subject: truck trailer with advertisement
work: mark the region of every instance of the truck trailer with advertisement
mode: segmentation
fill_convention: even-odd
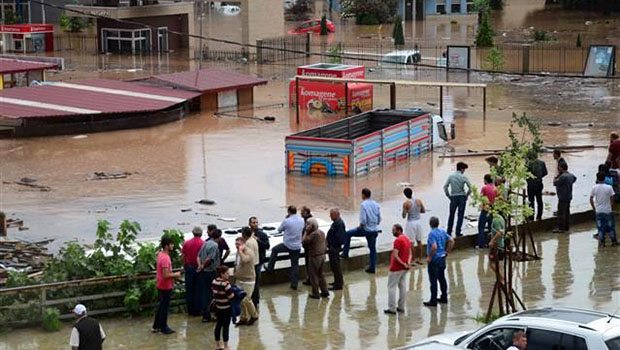
[[[349,176],[366,174],[373,170],[394,162],[423,154],[438,146],[444,145],[448,139],[445,125],[441,117],[419,109],[403,109],[397,110],[377,109],[343,119],[329,124],[290,135],[285,138],[286,166],[287,173],[297,173],[305,175]]]
[[[289,102],[290,106],[295,106],[297,102],[297,97],[299,100],[299,108],[305,110],[312,115],[325,113],[328,114],[343,111],[348,107],[348,110],[357,110],[364,111],[372,109],[373,101],[373,85],[362,83],[323,82],[315,81],[299,81],[297,94],[295,90],[296,84],[295,78],[289,82]],[[365,68],[362,66],[338,64],[319,63],[297,67],[297,75],[318,77],[335,78],[364,79],[365,75]]]

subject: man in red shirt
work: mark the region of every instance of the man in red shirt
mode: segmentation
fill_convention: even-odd
[[[407,278],[411,261],[411,242],[409,238],[403,234],[403,228],[399,223],[392,226],[392,233],[396,238],[393,245],[393,250],[390,257],[390,262],[388,280],[388,309],[384,310],[385,314],[395,314],[398,312],[404,312],[407,288]],[[396,296],[397,288],[399,293],[398,306],[396,304]]]
[[[159,306],[157,311],[152,329],[153,334],[154,333],[160,332],[164,334],[171,334],[175,332],[174,330],[170,329],[167,323],[168,311],[172,292],[174,285],[174,279],[181,276],[181,272],[172,272],[172,265],[169,253],[175,248],[171,238],[167,235],[163,235],[161,239],[161,250],[157,257],[156,280],[156,287],[159,293]]]
[[[182,253],[184,261],[186,300],[187,310],[189,315],[194,316],[200,316],[203,308],[202,302],[202,296],[205,292],[205,288],[199,280],[199,273],[196,271],[198,267],[197,262],[197,255],[204,242],[201,237],[202,237],[203,230],[199,227],[195,227],[192,231],[193,237],[185,242],[182,248]]]
[[[487,247],[487,235],[486,231],[490,231],[491,226],[492,218],[489,213],[489,209],[493,204],[497,195],[497,191],[492,177],[489,173],[484,176],[484,186],[480,189],[480,194],[487,199],[480,209],[481,209],[478,222],[478,234],[476,247],[481,249]]]
[[[612,132],[610,135],[610,144],[608,149],[609,153],[608,154],[607,161],[611,163],[611,169],[620,169],[620,140],[619,136],[617,132]]]

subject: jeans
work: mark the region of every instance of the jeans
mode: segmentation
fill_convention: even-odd
[[[370,251],[369,261],[369,265],[368,269],[374,272],[376,265],[377,259],[376,240],[378,235],[378,231],[369,231],[362,227],[356,227],[356,228],[346,231],[346,237],[343,250],[343,256],[347,258],[349,253],[350,247],[351,237],[365,237],[367,241],[369,251]]]
[[[212,290],[211,286],[213,281],[216,277],[216,271],[203,271],[200,273],[200,277],[202,280],[202,285],[204,286],[202,295],[204,300],[203,307],[203,318],[210,319],[211,317],[210,309],[210,305],[212,300]]]
[[[564,231],[569,231],[570,211],[570,200],[567,201],[565,200],[558,201],[557,220],[557,225],[559,230]]]
[[[388,309],[392,311],[400,310],[404,310],[405,306],[406,299],[407,285],[408,270],[402,270],[400,271],[390,271],[388,275]],[[396,300],[396,294],[398,288],[398,307]]]
[[[184,266],[185,272],[185,279],[186,301],[187,310],[188,314],[192,316],[196,316],[200,315],[203,307],[202,302],[202,296],[204,287],[203,283],[199,280],[200,276],[200,273],[196,272],[196,267],[188,265]]]
[[[216,325],[214,331],[215,342],[220,342],[220,333],[222,333],[223,339],[224,342],[228,342],[229,338],[229,328],[231,321],[232,315],[232,311],[231,307],[224,309],[216,309]]]
[[[537,206],[536,216],[536,220],[542,220],[542,214],[544,209],[542,195],[543,186],[542,182],[536,182],[534,183],[528,183],[527,188],[527,194],[530,207],[534,210],[535,208],[535,202]],[[530,220],[534,220],[534,213],[530,218]]]
[[[481,248],[487,246],[487,231],[491,230],[492,217],[486,210],[481,210],[478,222],[478,227],[477,246]]]
[[[458,208],[458,214],[456,230],[456,237],[462,236],[461,229],[463,224],[466,206],[467,196],[463,195],[449,196],[450,202],[449,215],[447,231],[448,235],[452,235],[452,230],[454,223],[454,216]]]
[[[334,283],[333,288],[342,288],[344,284],[343,280],[343,276],[342,269],[340,263],[339,248],[330,248],[328,253],[330,268],[333,274],[334,279]]]
[[[605,242],[606,233],[608,233],[612,243],[617,242],[617,238],[616,234],[614,213],[596,213],[596,221],[599,240],[603,245]]]
[[[170,330],[167,323],[168,312],[172,291],[173,290],[162,290],[158,289],[159,295],[159,304],[155,318],[152,328],[157,330],[164,331]]]
[[[260,264],[255,265],[255,274],[256,276],[254,289],[252,294],[251,297],[253,303],[257,308],[260,301],[260,294],[259,287],[260,285],[262,268],[263,264],[259,263]]]
[[[430,283],[431,296],[429,302],[433,303],[437,303],[437,283],[439,282],[440,287],[441,291],[441,300],[447,300],[447,282],[445,276],[446,263],[445,262],[445,257],[441,258],[434,258],[428,265],[428,271]]]
[[[292,250],[287,247],[281,242],[272,248],[270,257],[267,268],[270,272],[274,270],[275,264],[277,257],[280,253],[288,253],[290,258],[291,266],[291,270],[289,277],[292,288],[297,288],[299,277],[299,263],[300,249]]]

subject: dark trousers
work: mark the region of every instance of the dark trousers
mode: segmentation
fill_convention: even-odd
[[[300,249],[292,250],[287,247],[281,242],[272,248],[270,258],[268,264],[268,270],[273,271],[277,257],[281,253],[288,253],[290,258],[291,268],[289,278],[291,287],[297,288],[298,284],[299,276],[299,263]]]
[[[342,288],[344,284],[343,280],[343,276],[342,269],[340,263],[339,248],[330,248],[329,252],[328,252],[330,268],[333,274],[334,279],[334,283],[333,288]]]
[[[313,295],[319,295],[319,289],[321,293],[328,293],[327,285],[326,281],[324,277],[323,268],[325,261],[325,255],[321,255],[319,256],[306,256],[306,260],[308,263],[308,268],[309,277]]]
[[[487,231],[491,230],[492,217],[486,210],[481,210],[478,222],[478,227],[477,246],[481,248],[487,246]]]
[[[215,341],[220,341],[220,336],[221,334],[224,342],[229,342],[229,328],[231,321],[232,316],[232,312],[231,307],[224,309],[216,309],[216,325],[214,329],[214,333]]]
[[[185,276],[186,303],[188,315],[197,316],[201,314],[203,306],[202,303],[202,296],[204,287],[202,281],[200,281],[200,274],[196,271],[196,267],[188,265],[184,267],[185,271],[184,278]]]
[[[461,229],[463,224],[466,206],[467,196],[463,195],[456,195],[454,196],[450,196],[450,203],[448,224],[447,229],[447,233],[452,236],[452,230],[454,223],[454,216],[458,208],[458,215],[456,227],[456,235],[457,237],[461,236]]]
[[[529,205],[536,214],[536,220],[541,220],[544,208],[542,196],[543,187],[543,183],[532,183],[527,185],[527,193],[528,197]],[[534,220],[534,215],[530,216],[530,220]],[[535,203],[537,207],[537,211],[535,211]]]
[[[358,227],[346,231],[346,237],[343,249],[342,256],[348,257],[349,254],[351,238],[354,237],[364,237],[366,238],[369,251],[369,265],[368,269],[374,271],[376,266],[377,256],[376,243],[378,232],[376,231],[369,231],[362,227]]]
[[[256,274],[254,289],[252,294],[251,297],[253,303],[257,308],[260,301],[260,294],[259,287],[260,289],[261,275],[263,263],[258,263],[260,264],[255,265],[255,276]]]
[[[199,273],[202,280],[204,287],[202,295],[203,304],[202,313],[204,318],[210,319],[211,317],[209,307],[212,300],[212,290],[211,285],[216,276],[216,271],[203,271]]]
[[[152,328],[158,330],[165,331],[169,329],[167,322],[168,312],[172,291],[173,290],[162,290],[158,289],[159,295],[159,304],[155,318]]]
[[[445,276],[446,263],[445,262],[445,257],[441,258],[434,258],[428,265],[428,271],[430,283],[431,296],[429,301],[432,303],[436,303],[438,299],[437,298],[437,283],[439,283],[441,292],[441,299],[447,299],[447,282]]]
[[[559,230],[564,231],[569,231],[570,211],[570,200],[558,200],[557,221],[557,225]]]

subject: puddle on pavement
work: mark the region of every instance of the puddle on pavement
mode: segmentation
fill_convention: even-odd
[[[461,250],[451,255],[448,262],[449,304],[434,308],[425,308],[421,304],[428,296],[428,279],[425,268],[416,268],[411,272],[405,314],[396,317],[384,315],[382,310],[387,306],[387,266],[382,266],[373,278],[358,270],[345,274],[346,288],[341,292],[333,293],[329,299],[319,301],[308,299],[305,288],[293,293],[286,284],[261,287],[260,318],[255,327],[231,328],[231,347],[242,349],[287,349],[294,343],[298,349],[336,349],[391,348],[420,340],[439,333],[472,330],[480,326],[472,319],[487,309],[494,279],[483,251]],[[570,235],[536,234],[537,249],[543,260],[517,263],[515,287],[528,308],[560,305],[587,308],[613,313],[620,304],[620,272],[613,268],[620,257],[620,249],[610,247],[598,250],[590,225],[581,225]],[[173,314],[168,322],[178,333],[169,337],[150,334],[149,328],[152,321],[150,317],[102,319],[107,335],[106,347],[117,349],[193,349],[213,346],[212,324],[202,324],[199,318],[188,318],[181,314]],[[0,350],[27,349],[56,349],[66,346],[71,326],[67,325],[60,332],[51,334],[36,329],[18,330],[5,334],[0,339]]]

